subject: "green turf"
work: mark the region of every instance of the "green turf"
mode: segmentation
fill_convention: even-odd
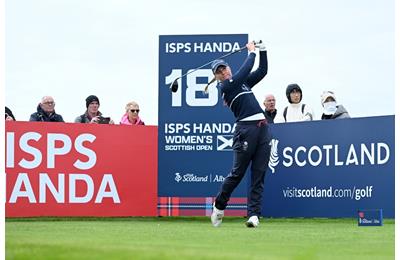
[[[385,220],[383,227],[358,227],[355,219],[262,219],[259,228],[248,229],[244,225],[245,218],[225,218],[221,227],[217,228],[212,227],[208,218],[202,217],[192,218],[188,217],[168,218],[107,218],[103,219],[89,218],[46,218],[24,219],[6,219],[5,227],[6,249],[6,259],[308,259],[394,259],[395,237],[394,220]]]

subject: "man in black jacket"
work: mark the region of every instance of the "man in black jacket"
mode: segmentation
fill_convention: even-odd
[[[268,123],[274,123],[274,119],[277,113],[277,110],[275,106],[276,102],[275,97],[271,94],[267,94],[269,95],[266,95],[263,103],[265,107],[264,114],[266,118]]]
[[[61,115],[57,114],[55,111],[55,103],[53,97],[49,96],[44,96],[41,101],[38,105],[37,108],[37,112],[31,114],[29,121],[35,121],[54,122],[64,122],[64,121]]]

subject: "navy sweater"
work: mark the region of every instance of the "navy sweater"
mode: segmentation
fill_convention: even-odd
[[[237,73],[233,75],[232,79],[225,80],[219,83],[219,86],[222,92],[223,99],[232,111],[237,121],[239,121],[244,118],[260,113],[264,112],[251,89],[255,85],[264,78],[267,73],[268,65],[266,51],[261,51],[259,57],[260,55],[259,68],[255,71],[251,72],[255,61],[256,53],[251,52]]]

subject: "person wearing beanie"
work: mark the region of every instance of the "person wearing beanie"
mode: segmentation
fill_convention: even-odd
[[[86,100],[86,108],[88,108],[91,103],[92,105],[92,102],[95,102],[96,104],[96,101],[99,108],[100,104],[99,99],[98,97],[94,95],[91,95],[87,97]]]
[[[16,120],[11,110],[6,106],[5,107],[5,121],[16,121]]]
[[[294,83],[295,84],[289,84],[286,89],[286,96],[288,100],[289,104],[288,106],[284,108],[282,112],[279,116],[275,121],[276,123],[287,122],[310,121],[314,119],[314,113],[312,109],[307,105],[301,102],[303,97],[302,90],[299,85]]]
[[[225,210],[232,194],[243,178],[249,165],[251,165],[251,186],[250,184],[247,200],[247,212],[248,220],[244,223],[248,227],[257,227],[259,224],[259,218],[261,214],[265,174],[267,168],[270,155],[270,135],[269,128],[262,109],[253,92],[252,88],[266,76],[268,67],[266,46],[262,43],[258,45],[259,51],[258,55],[259,57],[258,68],[252,72],[256,57],[256,46],[254,42],[249,42],[246,46],[249,53],[245,61],[237,72],[233,73],[230,66],[223,60],[218,59],[211,63],[211,68],[215,78],[218,82],[217,86],[222,94],[223,101],[232,112],[236,120],[236,125],[233,137],[233,153],[234,161],[230,172],[225,178],[214,201],[211,217],[211,223],[215,228],[221,225]]]
[[[55,112],[55,106],[56,104],[52,96],[44,96],[41,100],[37,107],[37,111],[35,113],[31,114],[29,121],[56,122],[64,122],[63,117]]]
[[[134,101],[132,101],[128,103],[125,108],[126,112],[125,113],[122,117],[120,121],[120,124],[123,125],[145,125],[145,124],[141,119],[139,116],[139,111],[140,113],[139,105]]]
[[[337,105],[337,100],[335,95],[334,92],[330,91],[324,91],[321,95],[321,104],[323,107],[323,113],[321,117],[322,120],[331,119],[337,119],[350,118],[350,116],[346,109],[341,105]]]
[[[85,113],[77,117],[74,121],[76,123],[108,123],[113,124],[114,122],[108,118],[105,119],[102,115],[102,114],[99,110],[100,102],[98,97],[94,95],[91,95],[86,98],[86,109]]]

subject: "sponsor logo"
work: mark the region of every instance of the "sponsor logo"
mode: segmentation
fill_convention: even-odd
[[[215,174],[203,175],[199,175],[191,173],[182,174],[176,171],[174,179],[176,183],[191,183],[195,182],[199,183],[214,182],[222,182],[226,179],[225,178],[223,175]]]
[[[374,210],[362,210],[358,211],[358,225],[361,226],[382,226],[383,224],[383,214],[382,209],[376,209]]]
[[[247,151],[248,149],[248,142],[246,141],[244,141],[242,147],[243,151]]]
[[[232,135],[234,131],[234,124],[226,123],[168,123],[164,125],[164,136],[162,145],[163,145],[165,151],[190,151],[194,152],[201,151],[232,151]]]
[[[278,148],[279,140],[275,139],[270,140],[271,151],[268,165],[272,173],[275,173],[280,162],[286,168],[295,166],[299,167],[310,166],[316,167],[321,166],[344,166],[353,165],[357,166],[368,165],[379,165],[386,164],[390,158],[390,148],[388,144],[382,142],[374,143],[370,143],[352,144],[344,146],[337,144],[333,144],[315,145],[308,147],[301,145],[297,147],[286,146],[281,149],[281,153]],[[280,160],[280,155],[283,158]]]
[[[164,48],[165,46],[165,53],[205,53],[226,52],[231,52],[240,49],[239,42],[166,42]]]
[[[175,181],[179,183],[182,179],[182,176],[181,178],[180,173],[175,173]]]
[[[278,147],[279,140],[276,139],[272,139],[270,142],[271,149],[269,163],[268,165],[271,170],[272,173],[275,173],[275,167],[277,166],[279,162]]]
[[[180,182],[209,182],[209,176],[200,176],[190,173],[185,174],[181,176],[180,173],[175,173],[175,181],[179,183]]]

